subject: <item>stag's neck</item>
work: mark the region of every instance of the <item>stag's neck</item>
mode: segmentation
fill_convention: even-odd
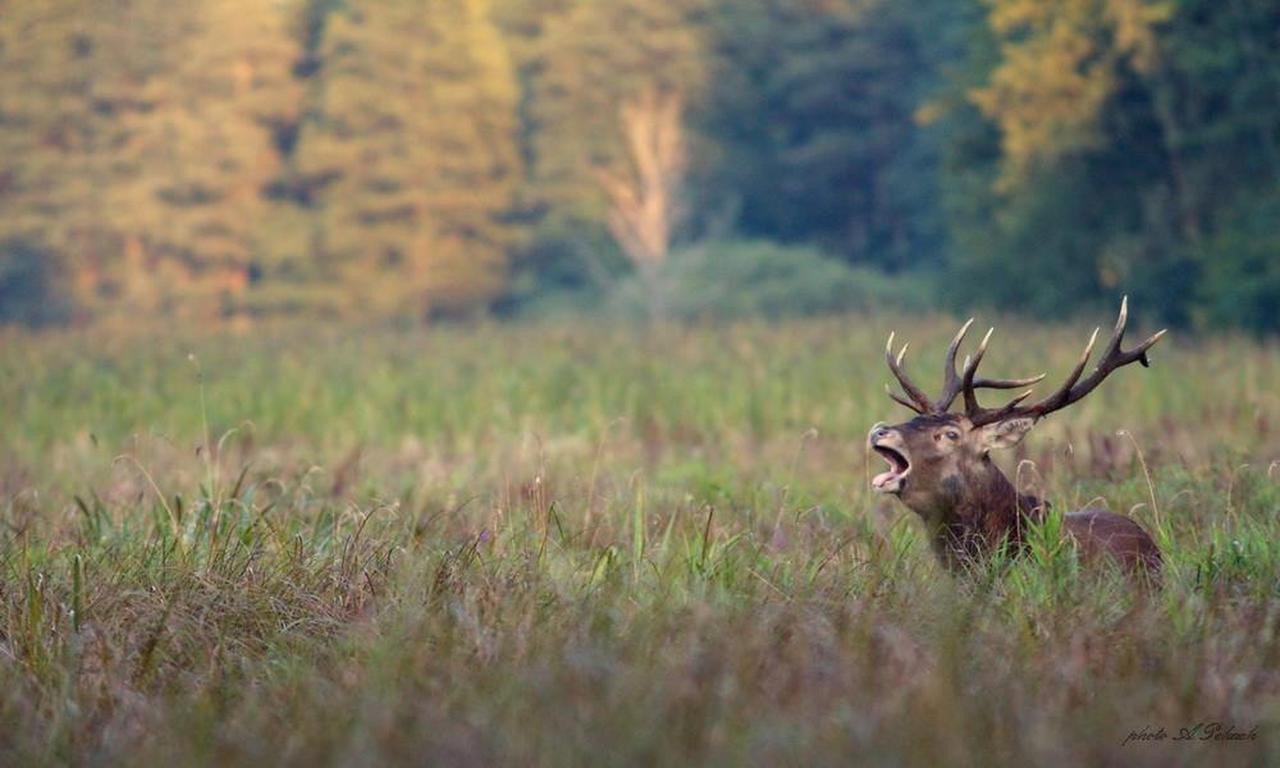
[[[1020,493],[998,467],[987,458],[961,475],[944,478],[945,502],[923,515],[929,528],[933,546],[949,565],[968,557],[985,556],[1005,541],[1016,551],[1021,549],[1027,524],[1041,515],[1046,506],[1042,500],[1032,495]]]

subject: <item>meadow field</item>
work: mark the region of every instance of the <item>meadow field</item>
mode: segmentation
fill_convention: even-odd
[[[700,327],[446,326],[422,329],[285,326],[216,333],[6,332],[0,350],[0,764],[267,765],[1278,765],[1280,757],[1280,347],[1243,338],[1173,335],[1154,350],[1152,369],[1125,368],[1082,403],[1049,419],[1001,463],[1022,487],[1042,489],[1059,511],[1096,503],[1137,517],[1157,538],[1167,558],[1164,590],[1142,594],[1111,573],[1084,573],[1046,524],[1026,556],[955,578],[936,564],[911,513],[868,489],[882,462],[863,447],[869,426],[908,415],[885,396],[884,340],[891,328],[912,344],[907,366],[934,390],[955,318],[858,315],[815,320]],[[1099,317],[1050,326],[1000,318],[984,373],[1065,375]]]

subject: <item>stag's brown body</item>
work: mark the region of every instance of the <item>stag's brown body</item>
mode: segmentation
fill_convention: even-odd
[[[891,337],[886,351],[887,363],[904,390],[905,397],[890,391],[890,397],[918,413],[913,419],[896,425],[876,424],[869,437],[869,445],[891,465],[872,481],[874,490],[894,495],[923,519],[936,554],[950,568],[961,568],[1004,544],[1016,553],[1023,548],[1028,525],[1042,519],[1049,507],[1042,499],[1019,492],[989,457],[991,450],[1015,445],[1040,418],[1080,400],[1116,369],[1137,361],[1147,366],[1146,351],[1164,335],[1162,330],[1129,351],[1120,349],[1127,320],[1127,299],[1103,356],[1091,374],[1081,379],[1097,338],[1096,330],[1074,370],[1056,391],[1032,405],[1021,405],[1032,393],[1028,390],[998,409],[986,409],[977,402],[976,389],[1013,389],[1035,385],[1044,375],[1025,379],[979,379],[975,375],[990,338],[990,330],[973,356],[966,359],[960,374],[956,372],[955,357],[972,319],[961,328],[948,349],[944,367],[944,387],[940,396],[932,400],[909,380],[902,368],[906,347],[894,357]],[[1091,507],[1062,516],[1063,530],[1073,539],[1086,563],[1111,558],[1131,573],[1158,578],[1161,566],[1160,550],[1147,532],[1130,518]],[[963,395],[964,413],[949,413],[952,403]]]

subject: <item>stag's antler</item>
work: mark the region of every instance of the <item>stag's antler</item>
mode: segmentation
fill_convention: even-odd
[[[1079,401],[1093,390],[1116,369],[1137,361],[1145,367],[1150,365],[1146,352],[1166,334],[1167,328],[1156,332],[1131,350],[1123,351],[1121,345],[1128,320],[1127,295],[1122,301],[1116,324],[1103,356],[1091,374],[1084,379],[1080,378],[1093,351],[1100,329],[1095,330],[1072,372],[1058,389],[1048,396],[1028,406],[1021,406],[1022,401],[1031,395],[1031,390],[1024,392],[1002,407],[993,409],[982,408],[977,401],[975,389],[981,386],[982,380],[974,381],[974,374],[984,354],[990,335],[989,331],[971,360],[966,362],[962,386],[965,401],[966,415],[975,427],[1013,418],[1029,418],[1036,420]]]
[[[921,389],[912,383],[903,369],[902,364],[909,344],[904,344],[895,357],[893,350],[894,333],[890,334],[886,347],[886,362],[907,395],[905,399],[886,385],[886,391],[891,399],[920,414],[945,414],[965,386],[966,376],[971,388],[1012,389],[1033,385],[1043,379],[1045,374],[1022,379],[974,379],[971,365],[976,370],[976,360],[973,364],[966,358],[964,375],[956,373],[955,361],[958,349],[974,320],[970,318],[959,330],[948,346],[944,362],[944,383],[942,392],[936,400],[930,400]],[[988,331],[980,352],[984,349],[992,331]]]
[[[977,402],[976,389],[1015,389],[1032,386],[1044,378],[1046,374],[1020,379],[989,379],[976,377],[977,369],[986,352],[993,329],[989,329],[973,355],[966,358],[961,373],[957,373],[955,362],[959,347],[973,322],[972,318],[963,324],[948,346],[944,361],[944,380],[942,392],[936,400],[932,400],[906,376],[903,363],[908,346],[904,344],[896,356],[893,351],[894,334],[890,334],[885,353],[889,368],[902,387],[906,398],[886,386],[887,393],[896,402],[920,414],[946,414],[957,396],[963,394],[966,416],[976,427],[1011,418],[1029,417],[1036,420],[1068,406],[1089,394],[1113,371],[1136,361],[1148,367],[1147,351],[1166,334],[1161,329],[1130,351],[1121,351],[1121,345],[1128,318],[1127,296],[1123,299],[1114,330],[1103,357],[1090,375],[1082,381],[1081,376],[1093,351],[1100,328],[1095,330],[1075,367],[1064,383],[1051,395],[1029,406],[1020,406],[1033,392],[1029,389],[999,408],[985,409]]]

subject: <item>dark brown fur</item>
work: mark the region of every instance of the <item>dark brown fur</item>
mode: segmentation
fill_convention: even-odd
[[[1029,426],[975,428],[962,416],[928,415],[891,427],[878,426],[871,434],[872,449],[896,452],[909,462],[909,468],[898,477],[890,477],[881,490],[894,494],[925,521],[933,549],[948,568],[959,569],[976,558],[986,557],[1005,542],[1013,554],[1023,551],[1028,523],[1042,520],[1049,505],[1032,495],[1020,493],[987,454],[990,449],[1020,438]],[[1063,515],[1063,531],[1074,539],[1084,562],[1091,563],[1110,556],[1129,573],[1159,579],[1161,556],[1157,545],[1142,527],[1128,517],[1092,508]]]
[[[1147,532],[1135,521],[1125,516],[1094,508],[1088,508],[1063,516],[1063,527],[1079,544],[1081,554],[1086,562],[1109,556],[1117,560],[1127,572],[1137,574],[1145,573],[1154,578],[1159,578],[1162,566],[1162,558],[1159,548]]]

